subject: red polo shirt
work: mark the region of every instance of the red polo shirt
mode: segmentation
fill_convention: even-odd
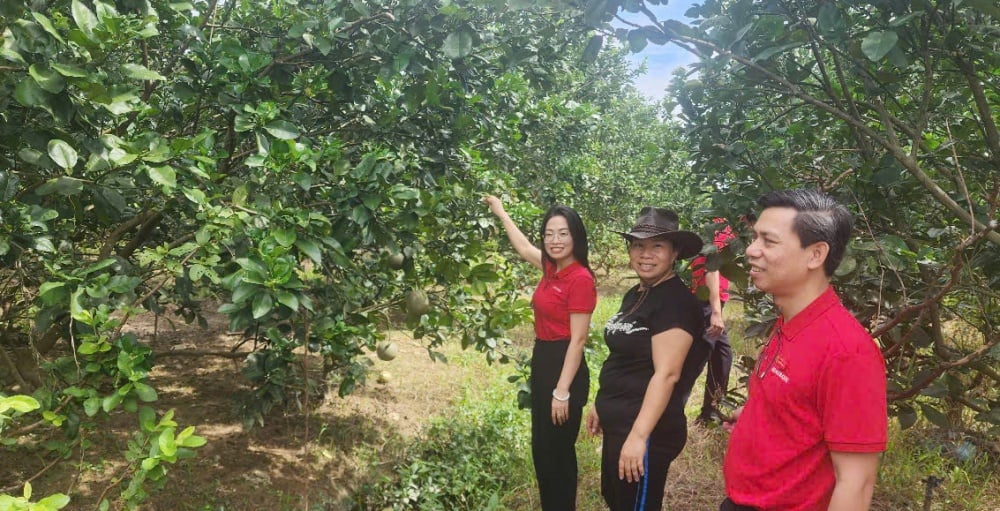
[[[887,435],[887,414],[885,366],[880,350],[870,336],[842,304],[832,286],[787,323],[780,317],[770,339],[759,357],[758,366],[750,377],[748,399],[731,435],[724,463],[726,493],[734,502],[766,511],[826,511],[836,482],[830,451],[868,453],[885,451]]]
[[[594,279],[590,272],[578,262],[574,262],[556,273],[554,264],[546,261],[544,274],[533,295],[532,302],[534,313],[535,338],[545,341],[565,340],[570,338],[570,313],[592,313],[596,305],[597,296]]]

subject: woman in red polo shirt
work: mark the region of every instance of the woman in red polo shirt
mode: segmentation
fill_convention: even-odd
[[[491,194],[483,199],[500,220],[513,247],[521,257],[543,271],[543,275],[532,297],[536,341],[532,352],[531,373],[532,452],[542,511],[575,510],[578,465],[574,447],[582,421],[582,410],[588,397],[589,373],[584,357],[584,345],[587,338],[591,315],[596,305],[596,289],[592,271],[589,266],[587,236],[582,220],[574,210],[565,206],[552,206],[543,217],[540,234],[544,250],[532,244],[506,213],[500,200]]]

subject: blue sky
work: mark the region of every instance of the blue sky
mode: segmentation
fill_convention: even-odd
[[[632,55],[632,60],[638,65],[645,59],[647,66],[647,71],[644,75],[637,77],[635,85],[645,95],[652,98],[659,99],[665,95],[665,90],[675,68],[694,62],[696,58],[691,54],[671,44],[661,45],[649,44],[642,52]],[[684,22],[691,21],[683,15],[694,3],[701,3],[697,0],[672,0],[666,5],[649,5],[650,10],[661,20],[674,19]],[[648,19],[643,15],[639,15],[622,12],[620,16],[644,24],[648,24]]]

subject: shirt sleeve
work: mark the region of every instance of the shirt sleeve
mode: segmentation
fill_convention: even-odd
[[[679,328],[687,332],[695,339],[701,338],[704,329],[703,322],[704,315],[699,303],[685,286],[671,289],[662,296],[662,301],[657,310],[651,314],[649,321],[653,335],[675,328]]]
[[[819,381],[817,400],[819,412],[823,423],[824,439],[830,451],[866,453],[885,451],[887,439],[887,400],[885,367],[881,354],[875,349],[836,354],[830,360]]]
[[[592,313],[596,307],[597,297],[595,284],[593,278],[589,272],[584,271],[578,277],[573,279],[569,286],[567,304],[567,309],[569,313]]]

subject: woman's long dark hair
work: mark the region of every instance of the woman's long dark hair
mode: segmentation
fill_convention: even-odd
[[[561,205],[555,205],[548,210],[542,219],[539,237],[542,242],[542,257],[544,261],[551,263],[555,266],[555,261],[549,256],[544,247],[545,230],[549,220],[554,217],[559,216],[565,218],[573,241],[573,255],[575,259],[593,275],[594,273],[589,264],[588,253],[589,255],[589,247],[586,230],[582,220],[578,213],[573,209],[567,206]]]

